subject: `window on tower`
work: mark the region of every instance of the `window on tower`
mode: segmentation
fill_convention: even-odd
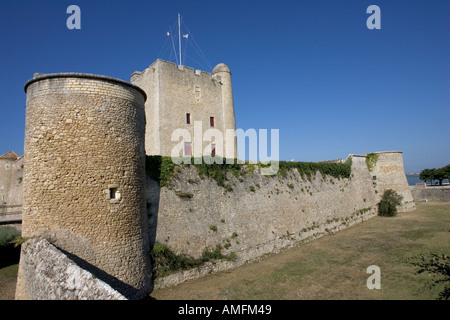
[[[109,191],[109,196],[110,200],[119,200],[120,202],[121,198],[121,194],[119,190],[117,189],[119,188],[110,188]]]
[[[215,122],[214,117],[210,117],[210,126],[213,127],[215,126]]]
[[[201,98],[201,88],[199,86],[195,86],[195,97],[198,102]]]
[[[187,124],[191,124],[191,117],[190,113],[186,113],[186,122]]]

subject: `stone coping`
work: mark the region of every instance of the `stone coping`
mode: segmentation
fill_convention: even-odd
[[[377,152],[373,152],[371,153],[379,154],[394,153],[404,153],[401,151],[379,151]]]
[[[383,154],[394,153],[398,153],[402,154],[404,152],[400,151],[379,151],[377,152],[370,152],[363,155],[354,154],[350,154],[349,156],[356,157],[367,157],[368,154]]]
[[[143,94],[145,100],[148,98],[144,90],[139,87],[128,82],[123,80],[107,76],[99,75],[84,73],[52,73],[50,74],[40,74],[27,81],[24,86],[24,91],[27,92],[28,86],[35,82],[47,79],[54,78],[78,78],[91,79],[105,81],[123,85],[134,89],[138,91]]]

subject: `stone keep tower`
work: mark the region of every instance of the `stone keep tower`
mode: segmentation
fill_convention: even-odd
[[[212,74],[184,66],[178,66],[174,63],[158,59],[143,72],[135,71],[131,77],[131,82],[144,90],[148,97],[145,107],[147,124],[146,129],[146,155],[156,155],[171,156],[173,148],[180,143],[184,144],[181,156],[189,155],[198,156],[211,153],[216,146],[215,153],[228,158],[237,158],[237,148],[235,135],[227,137],[226,132],[230,128],[234,134],[236,128],[235,117],[230,69],[223,62],[215,67]],[[223,148],[219,147],[221,143],[213,138],[209,141],[201,141],[201,146],[195,144],[194,138],[198,142],[199,135],[203,135],[209,129],[218,129],[223,135]],[[176,136],[177,141],[172,141],[172,133],[177,129],[186,129],[191,137],[182,139]]]
[[[151,288],[149,252],[145,196],[145,155],[144,146],[145,124],[144,106],[146,95],[141,89],[124,81],[98,75],[65,73],[39,75],[28,81],[24,87],[27,94],[25,147],[23,213],[23,225],[22,234],[24,238],[34,237],[45,238],[82,263],[83,267],[130,299],[139,299],[148,294]],[[26,272],[20,264],[16,299],[33,299],[28,288]]]

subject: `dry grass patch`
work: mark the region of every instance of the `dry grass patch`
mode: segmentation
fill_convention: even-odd
[[[231,271],[216,274],[182,284],[175,287],[157,290],[151,296],[158,299],[271,299],[277,300],[304,299],[436,299],[440,288],[428,289],[429,276],[415,274],[416,268],[406,263],[406,258],[433,251],[438,251],[449,254],[450,220],[450,203],[429,202],[417,204],[418,210],[408,213],[401,213],[395,217],[376,217],[363,223],[337,233],[288,250],[280,254],[271,256],[259,262],[242,266]],[[369,265],[378,265],[381,270],[381,290],[368,290],[365,282],[369,276],[366,272]]]

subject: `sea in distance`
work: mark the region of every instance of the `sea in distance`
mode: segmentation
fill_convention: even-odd
[[[415,186],[417,182],[418,183],[422,183],[425,181],[420,180],[418,176],[407,176],[406,175],[409,186]]]

